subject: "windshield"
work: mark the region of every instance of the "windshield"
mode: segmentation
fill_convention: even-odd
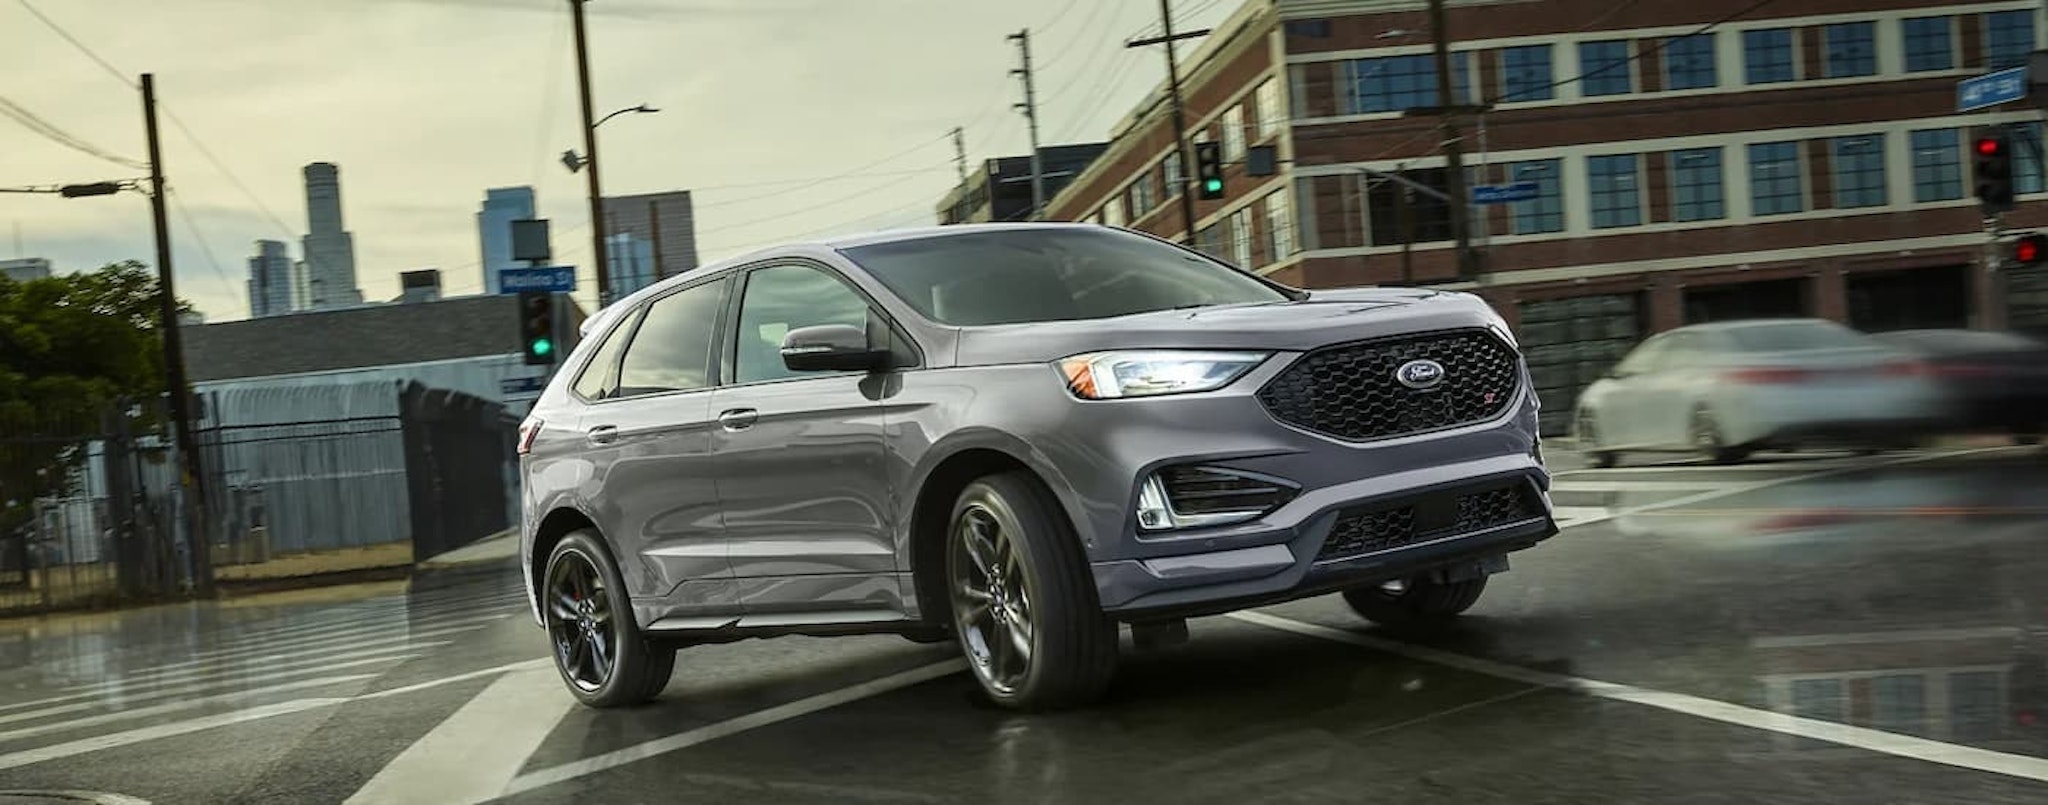
[[[852,247],[842,251],[920,313],[935,321],[954,326],[978,326],[1110,317],[1193,306],[1289,301],[1286,293],[1242,272],[1160,241],[1107,228],[1051,227],[965,233]]]
[[[1852,330],[1826,322],[1788,322],[1780,324],[1763,324],[1735,328],[1730,331],[1731,336],[1741,350],[1751,352],[1772,352],[1859,348],[1872,346],[1867,337]]]

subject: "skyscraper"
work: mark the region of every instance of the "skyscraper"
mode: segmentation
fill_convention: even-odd
[[[603,200],[611,289],[615,299],[651,283],[692,270],[698,266],[692,199],[689,191],[673,191],[641,195],[608,197]]]
[[[481,250],[481,266],[483,286],[488,294],[500,293],[499,269],[524,267],[522,262],[513,259],[511,225],[513,221],[533,218],[535,214],[535,198],[533,188],[526,186],[488,189],[477,219]]]
[[[299,309],[302,297],[298,285],[298,272],[284,242],[273,240],[257,240],[256,254],[248,259],[249,276],[247,281],[251,318],[282,315]]]
[[[304,169],[309,230],[302,243],[307,267],[307,306],[314,309],[361,304],[362,296],[356,280],[356,269],[352,235],[344,229],[337,165],[323,162],[307,165]]]

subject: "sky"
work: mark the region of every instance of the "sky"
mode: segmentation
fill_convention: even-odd
[[[370,301],[396,298],[399,271],[439,267],[448,296],[482,291],[475,214],[488,187],[532,185],[553,228],[557,263],[586,263],[591,254],[584,180],[560,164],[562,151],[581,146],[568,0],[0,0],[0,188],[138,178],[147,172],[118,162],[147,156],[137,76],[153,72],[160,103],[177,289],[213,322],[247,317],[246,262],[256,239],[285,240],[296,257],[307,223],[300,168],[318,160],[340,165],[345,223],[356,239],[358,283]],[[930,224],[939,198],[958,181],[950,129],[963,126],[971,171],[984,158],[1028,153],[1011,32],[1030,29],[1043,145],[1101,140],[1164,76],[1158,48],[1128,49],[1123,41],[1159,29],[1156,0],[591,0],[587,5],[596,114],[645,103],[661,112],[618,117],[599,129],[606,195],[693,189],[701,259],[707,262],[794,237]],[[147,198],[133,192],[94,199],[0,192],[0,257],[46,257],[63,273],[154,255]],[[1174,0],[1177,27],[1213,25],[1237,7],[1237,0]],[[589,307],[595,292],[586,269],[577,296]]]

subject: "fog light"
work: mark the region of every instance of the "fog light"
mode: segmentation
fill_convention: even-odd
[[[1174,527],[1173,517],[1167,501],[1163,485],[1157,474],[1147,477],[1140,490],[1137,514],[1140,527],[1146,530],[1166,530]]]
[[[1294,498],[1298,489],[1289,482],[1233,469],[1185,466],[1165,468],[1147,477],[1140,486],[1136,513],[1140,530],[1157,531],[1233,524],[1253,520],[1270,512]]]

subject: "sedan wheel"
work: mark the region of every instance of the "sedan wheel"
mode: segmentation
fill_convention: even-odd
[[[1727,446],[1723,442],[1718,424],[1707,410],[1702,409],[1695,412],[1692,424],[1692,440],[1696,449],[1711,461],[1721,464],[1730,464],[1742,462],[1751,454],[1748,448]]]

